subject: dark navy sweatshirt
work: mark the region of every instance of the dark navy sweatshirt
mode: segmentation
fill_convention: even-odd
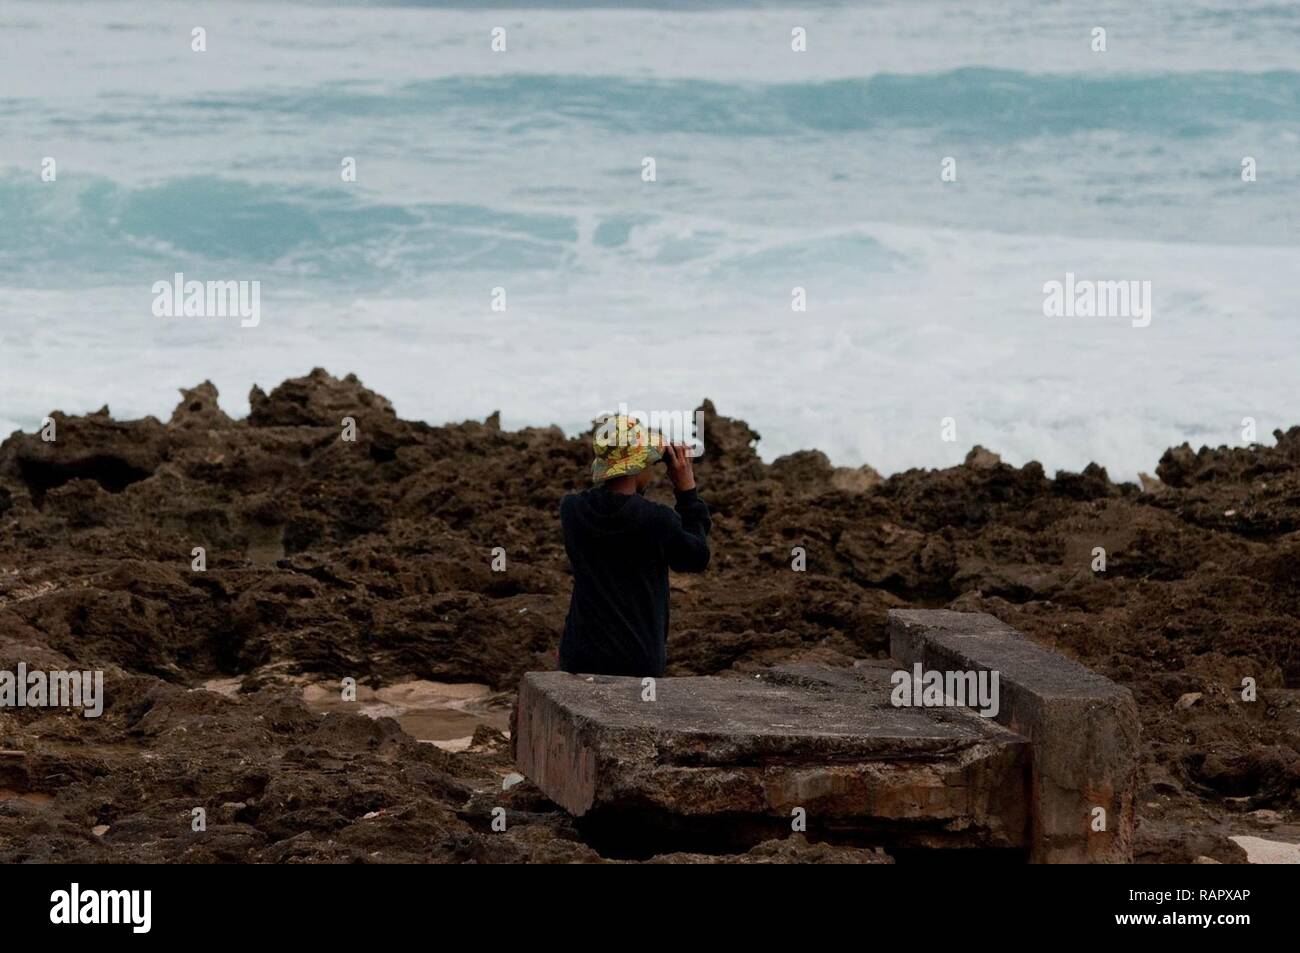
[[[695,489],[677,493],[675,510],[636,495],[621,494],[599,487],[564,497],[560,509],[565,546],[573,570],[574,587],[560,648],[560,668],[576,673],[661,677],[665,669],[669,613],[669,571],[698,572],[705,570],[710,556],[707,538],[711,523],[708,508]]]

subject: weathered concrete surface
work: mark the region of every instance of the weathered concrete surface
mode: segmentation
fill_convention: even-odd
[[[758,821],[789,830],[795,807],[806,810],[809,831],[875,833],[891,846],[1024,847],[1027,835],[1028,744],[1024,738],[964,709],[895,708],[890,703],[890,665],[857,669],[780,668],[760,677],[660,678],[655,683],[655,701],[644,701],[641,679],[546,672],[525,674],[520,689],[515,753],[521,771],[574,816],[614,814],[630,824],[714,821],[729,827]]]
[[[1130,692],[1072,660],[1040,646],[988,614],[922,610],[890,610],[889,619],[891,654],[904,669],[919,661],[926,670],[999,672],[1001,708],[995,719],[1032,742],[1030,861],[1041,862],[1131,862],[1139,732],[1136,705]],[[1105,831],[1094,831],[1094,810],[1105,809]]]

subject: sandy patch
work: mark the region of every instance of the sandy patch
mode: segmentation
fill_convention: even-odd
[[[494,692],[486,685],[475,683],[448,683],[424,680],[413,680],[375,689],[365,686],[357,686],[355,701],[344,701],[338,681],[318,682],[304,686],[303,699],[310,709],[321,712],[339,711],[361,714],[374,718],[394,717],[406,732],[421,741],[431,743],[450,751],[461,751],[469,747],[475,729],[480,725],[487,725],[503,732],[508,729],[509,711],[503,694]]]
[[[1230,838],[1246,851],[1249,864],[1300,864],[1300,845],[1277,841],[1272,841],[1252,836],[1234,836]]]

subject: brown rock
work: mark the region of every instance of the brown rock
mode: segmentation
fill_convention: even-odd
[[[191,389],[181,389],[182,399],[173,412],[168,426],[177,427],[227,428],[232,424],[231,419],[219,408],[217,388],[207,380]]]
[[[962,465],[975,469],[991,469],[1001,464],[1001,457],[979,445],[975,445],[968,453]]]
[[[294,426],[319,426],[338,427],[345,416],[356,419],[397,418],[389,400],[363,386],[354,373],[339,380],[320,368],[315,368],[305,377],[286,380],[267,395],[255,385],[250,393],[250,424],[255,427]]]

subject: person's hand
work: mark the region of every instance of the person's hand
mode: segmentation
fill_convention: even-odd
[[[684,492],[695,488],[695,481],[689,449],[683,445],[673,445],[665,444],[663,450],[664,458],[668,468],[669,477],[676,492]]]

